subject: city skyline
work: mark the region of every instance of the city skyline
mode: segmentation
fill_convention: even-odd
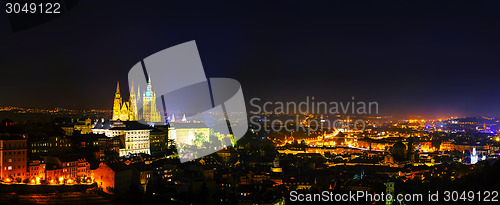
[[[500,62],[498,58],[500,43],[500,1],[458,1],[454,0],[384,1],[251,1],[123,1],[36,0],[32,2],[0,1],[5,12],[0,12],[0,189],[0,204],[200,204],[277,205],[320,202],[347,204],[424,204],[435,203],[482,204],[499,200],[500,180]]]

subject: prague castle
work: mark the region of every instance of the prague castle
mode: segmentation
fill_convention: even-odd
[[[136,119],[136,112],[133,106],[131,106],[135,103],[131,100],[134,99],[136,98],[131,96],[134,94],[131,91],[129,102],[122,102],[122,99],[119,86],[119,82],[118,81],[114,100],[113,111],[113,115],[112,120],[133,121],[137,120]]]
[[[130,121],[143,120],[147,122],[161,122],[161,115],[156,106],[156,94],[152,91],[151,82],[149,78],[146,90],[143,95],[142,100],[142,110],[138,110],[138,96],[140,96],[140,90],[138,87],[138,94],[137,98],[134,89],[133,82],[132,84],[130,93],[130,97],[128,102],[123,102],[122,97],[120,92],[119,83],[117,83],[117,87],[114,100],[113,111],[113,115],[112,120]]]

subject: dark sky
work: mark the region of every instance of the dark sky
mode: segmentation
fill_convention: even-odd
[[[117,80],[126,86],[128,70],[138,61],[158,51],[191,40],[196,40],[207,77],[225,77],[237,79],[241,83],[246,100],[255,97],[275,101],[303,101],[308,96],[315,96],[317,101],[343,101],[355,96],[357,100],[380,102],[380,115],[421,115],[425,116],[476,115],[500,116],[500,1],[355,1],[281,1],[244,3],[204,1],[200,3],[179,1],[161,1],[154,3],[139,1],[120,1],[118,5],[105,1],[81,1],[68,13],[44,24],[18,32],[12,32],[7,16],[0,13],[0,106],[13,105],[32,107],[55,107],[111,109]]]

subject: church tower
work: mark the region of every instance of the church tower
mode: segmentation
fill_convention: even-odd
[[[133,82],[131,82],[130,95],[130,100],[131,108],[130,106],[131,115],[130,120],[136,120],[138,118],[137,113],[137,99],[134,90],[134,86]]]
[[[123,102],[119,87],[119,83],[118,81],[117,86],[113,107],[113,113],[112,120],[114,121],[118,120],[125,121],[133,121],[137,119],[135,115],[135,113],[133,99],[135,99],[135,94],[131,93],[131,98],[130,96],[129,101]]]
[[[148,79],[148,83],[146,89],[146,90],[143,95],[143,107],[142,119],[143,119],[147,122],[161,122],[161,115],[156,106],[156,94],[153,92],[151,84],[151,79],[149,75]]]
[[[122,101],[122,98],[120,93],[119,82],[117,82],[117,87],[114,100],[113,109],[113,115],[112,120],[118,120],[120,117]]]
[[[147,122],[151,122],[150,115],[151,117],[151,106],[152,102],[153,94],[151,87],[151,83],[150,78],[149,76],[148,82],[145,93],[143,95],[143,119]]]

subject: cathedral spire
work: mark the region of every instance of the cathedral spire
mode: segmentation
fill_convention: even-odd
[[[117,81],[117,85],[116,94],[120,94],[119,81]]]
[[[115,95],[113,107],[113,115],[112,120],[116,120],[120,119],[120,114],[122,107],[122,99],[120,94],[119,81],[117,83],[117,89]]]
[[[130,106],[130,112],[131,112],[130,116],[130,120],[136,120],[137,116],[137,101],[136,96],[134,90],[134,85],[133,81],[131,81],[130,94],[129,100]]]

